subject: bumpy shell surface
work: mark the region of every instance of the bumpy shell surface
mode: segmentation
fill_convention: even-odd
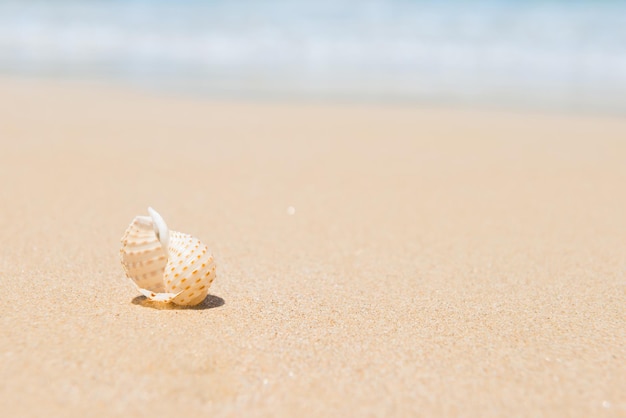
[[[135,284],[140,292],[151,300],[159,302],[172,302],[178,305],[191,306],[201,303],[208,294],[208,290],[215,277],[216,267],[212,256],[206,245],[190,235],[169,230],[162,217],[150,207],[149,210],[150,216],[136,216],[122,237],[121,260],[126,274]]]

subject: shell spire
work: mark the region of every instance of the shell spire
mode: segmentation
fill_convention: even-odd
[[[216,275],[216,269],[214,259],[207,246],[196,238],[184,233],[170,230],[161,215],[152,208],[148,208],[149,216],[135,216],[122,238],[122,247],[120,251],[121,262],[127,277],[133,281],[139,292],[152,301],[163,302],[172,302],[177,305],[192,306],[201,303],[208,294],[208,290]]]

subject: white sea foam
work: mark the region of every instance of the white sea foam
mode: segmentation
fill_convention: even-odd
[[[270,1],[189,0],[176,2],[127,0],[123,1],[68,1],[0,0],[0,71],[42,74],[50,73],[99,77],[114,77],[139,82],[199,89],[206,93],[265,94],[285,94],[342,97],[366,97],[426,100],[479,101],[507,100],[564,106],[593,106],[626,109],[626,2],[533,2],[511,1],[430,2],[402,0]]]

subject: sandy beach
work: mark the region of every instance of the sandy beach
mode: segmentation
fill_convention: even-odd
[[[381,416],[552,417],[626,416],[626,118],[400,105],[245,102],[215,102],[109,86],[71,82],[0,78],[0,231],[0,278],[2,338],[0,342],[0,411],[7,417],[213,416]],[[196,309],[158,309],[144,301],[123,272],[119,260],[120,237],[134,216],[147,213],[148,205],[158,209],[172,229],[196,235],[214,251],[218,274],[206,301]]]

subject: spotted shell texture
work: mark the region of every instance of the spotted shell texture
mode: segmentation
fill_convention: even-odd
[[[177,305],[192,306],[201,303],[207,296],[208,290],[216,275],[216,268],[213,257],[206,245],[190,235],[174,231],[170,231],[160,215],[149,207],[150,216],[136,216],[122,238],[122,247],[120,251],[121,261],[126,274],[135,284],[140,292],[149,299],[156,302],[172,302]]]

